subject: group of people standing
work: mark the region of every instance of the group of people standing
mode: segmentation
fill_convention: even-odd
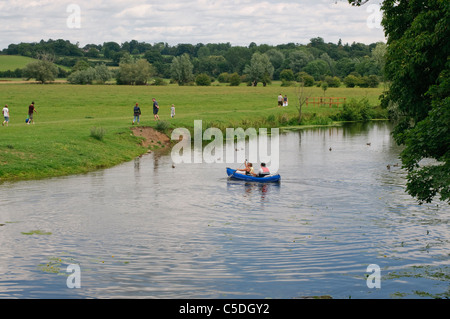
[[[138,103],[136,103],[133,110],[134,114],[133,122],[131,123],[134,125],[136,121],[138,125],[140,122],[141,110]],[[155,98],[152,99],[153,105],[153,114],[156,121],[160,120],[158,113],[160,108],[159,104],[158,103]],[[172,104],[171,109],[171,118],[174,118],[175,116],[175,108],[174,104]]]
[[[37,113],[37,111],[35,107],[35,103],[33,102],[29,105],[28,110],[28,116],[26,120],[26,124],[34,123],[34,113]],[[3,123],[2,121],[2,126],[9,126],[10,116],[10,110],[7,104],[6,104],[4,108],[3,107],[2,112],[4,119]]]
[[[289,106],[288,105],[288,99],[287,95],[284,96],[280,93],[278,97],[278,107],[284,106],[283,107]]]

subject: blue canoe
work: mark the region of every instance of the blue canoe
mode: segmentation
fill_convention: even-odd
[[[236,170],[229,168],[227,168],[227,175],[232,179],[248,181],[266,183],[275,182],[279,182],[281,178],[282,177],[278,174],[274,175],[269,175],[265,177],[255,177],[250,175],[246,175],[239,172],[236,172]]]

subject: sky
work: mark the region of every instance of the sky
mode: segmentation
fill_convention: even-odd
[[[338,43],[340,38],[343,44],[357,42],[368,44],[386,40],[383,30],[380,26],[381,14],[379,10],[380,1],[373,0],[361,7],[353,7],[345,0],[171,0],[128,0],[1,0],[0,5],[0,51],[12,43],[33,42],[62,39],[78,44],[82,47],[88,44],[100,44],[111,41],[119,43],[135,40],[152,44],[162,42],[174,45],[181,43],[229,43],[234,46],[247,46],[251,43],[273,45],[290,43],[307,44],[311,38],[321,37],[326,42]]]

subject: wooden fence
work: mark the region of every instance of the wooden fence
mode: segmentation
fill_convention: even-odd
[[[340,104],[344,104],[347,98],[343,97],[307,97],[305,102],[307,107],[310,103],[313,106],[328,106],[330,107],[335,106],[339,107]]]

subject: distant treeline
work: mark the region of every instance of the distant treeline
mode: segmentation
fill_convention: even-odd
[[[349,75],[360,77],[382,77],[384,64],[385,43],[379,43],[365,44],[361,43],[343,44],[341,40],[336,44],[324,42],[321,37],[311,38],[308,44],[300,44],[290,43],[277,45],[257,44],[252,42],[249,46],[233,46],[229,43],[187,44],[179,44],[172,46],[163,42],[151,44],[134,40],[120,44],[115,42],[106,42],[102,44],[89,44],[81,48],[78,44],[74,44],[67,40],[52,40],[29,43],[11,44],[1,52],[7,55],[20,55],[30,57],[35,57],[43,53],[54,55],[54,60],[56,64],[73,68],[81,60],[87,61],[93,68],[99,63],[108,66],[118,66],[122,58],[127,55],[145,59],[152,65],[157,77],[170,78],[172,74],[170,68],[174,58],[188,53],[192,61],[194,74],[206,74],[216,79],[222,74],[236,74],[243,75],[245,67],[250,64],[253,54],[257,52],[267,55],[273,67],[272,80],[280,80],[285,70],[290,70],[295,76],[301,72],[304,77],[305,73],[313,77],[315,81],[321,81],[327,77],[336,77],[342,80]],[[1,72],[0,77],[20,77],[21,70]],[[66,77],[71,73],[60,70],[60,77]]]

